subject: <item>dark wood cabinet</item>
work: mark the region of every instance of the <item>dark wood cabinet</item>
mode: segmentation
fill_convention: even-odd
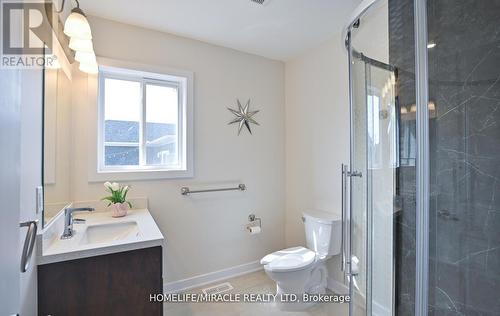
[[[150,302],[150,294],[162,293],[162,247],[153,247],[142,249],[43,265],[38,266],[38,314],[44,316],[48,315],[57,316],[84,316],[117,315],[121,316],[132,315],[163,315],[162,304]]]

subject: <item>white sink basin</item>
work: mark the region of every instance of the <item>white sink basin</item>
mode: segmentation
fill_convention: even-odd
[[[163,245],[164,239],[153,218],[147,209],[136,209],[129,212],[126,217],[118,218],[113,218],[111,212],[105,211],[99,211],[79,214],[79,218],[86,219],[84,223],[74,224],[75,235],[68,239],[61,239],[60,237],[63,231],[64,219],[63,213],[47,226],[43,232],[41,238],[37,238],[38,264],[45,264],[96,256]]]
[[[129,221],[127,222],[109,223],[105,224],[89,225],[85,231],[80,241],[80,244],[89,244],[106,243],[119,241],[128,240],[138,239],[141,234],[137,222],[133,221]]]

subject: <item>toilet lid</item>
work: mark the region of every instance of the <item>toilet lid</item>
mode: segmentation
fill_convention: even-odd
[[[291,271],[304,269],[313,263],[316,257],[316,253],[306,248],[302,247],[294,247],[275,252],[266,256],[261,260],[261,264],[265,264],[267,269],[277,272],[284,271]]]

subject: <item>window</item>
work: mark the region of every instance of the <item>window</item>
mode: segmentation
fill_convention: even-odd
[[[108,67],[100,67],[99,74],[99,121],[98,144],[98,172],[103,173],[154,171],[188,172],[188,152],[187,135],[189,131],[187,116],[188,112],[187,99],[189,78],[180,76],[151,73]]]

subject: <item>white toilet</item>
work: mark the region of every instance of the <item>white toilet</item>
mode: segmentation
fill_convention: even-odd
[[[305,211],[303,214],[303,220],[305,227],[305,231],[307,248],[301,247],[293,247],[282,250],[266,255],[261,261],[267,275],[277,283],[277,294],[296,294],[300,300],[303,293],[314,294],[321,294],[325,293],[327,278],[327,270],[325,266],[326,260],[335,255],[340,254],[341,244],[341,220],[339,216],[328,212],[320,211]],[[278,302],[281,309],[292,310],[296,310],[305,309],[313,304],[301,303],[287,304]]]

